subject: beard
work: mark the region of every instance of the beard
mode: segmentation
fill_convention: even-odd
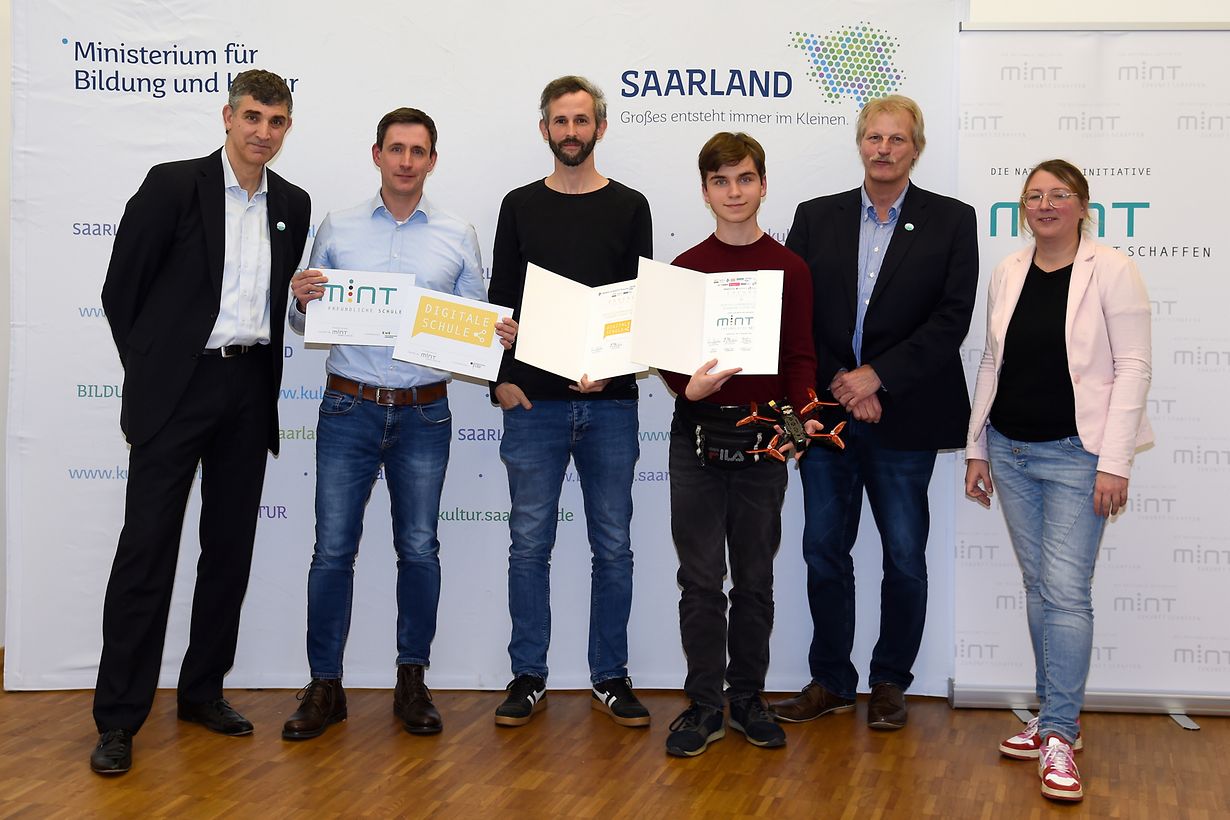
[[[575,139],[566,139],[560,143],[547,139],[552,152],[557,159],[566,166],[573,167],[581,165],[592,153],[598,140],[597,132],[587,144]],[[564,146],[570,147],[579,146],[580,150],[572,154],[564,152]]]

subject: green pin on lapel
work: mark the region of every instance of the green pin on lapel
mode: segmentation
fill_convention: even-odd
[[[908,222],[904,225],[904,229],[907,231],[913,231],[914,229],[914,224]]]
[[[278,231],[285,231],[287,225],[282,221],[278,221],[275,226]],[[912,228],[912,226],[909,227]]]

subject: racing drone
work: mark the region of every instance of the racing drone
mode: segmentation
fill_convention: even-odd
[[[812,440],[825,440],[837,448],[844,450],[845,445],[839,435],[846,425],[845,421],[838,423],[831,432],[807,433],[804,427],[805,417],[821,406],[837,406],[837,402],[821,402],[813,389],[807,389],[811,401],[796,412],[784,399],[780,404],[772,399],[767,404],[768,411],[773,415],[761,415],[755,401],[750,404],[751,414],[737,422],[736,426],[756,424],[778,430],[765,448],[748,450],[748,454],[766,454],[783,462],[787,459],[777,448],[784,438],[793,444],[797,452],[802,452]]]

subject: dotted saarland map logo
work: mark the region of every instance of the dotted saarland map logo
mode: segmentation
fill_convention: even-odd
[[[808,76],[811,81],[817,84],[827,100],[835,103],[844,98],[855,100],[860,107],[871,99],[893,93],[905,78],[905,74],[891,62],[899,47],[899,39],[886,31],[861,22],[856,26],[843,27],[822,35],[793,31],[788,45],[803,51],[809,66]]]

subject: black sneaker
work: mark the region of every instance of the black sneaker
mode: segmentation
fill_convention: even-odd
[[[760,747],[771,748],[782,747],[787,743],[784,731],[775,721],[759,694],[734,697],[730,699],[730,727],[743,734],[748,742]]]
[[[668,754],[676,756],[695,756],[703,753],[711,742],[721,739],[725,734],[723,712],[719,709],[692,702],[691,706],[676,718],[670,725],[670,733],[666,741],[666,750]]]
[[[508,694],[505,700],[497,709],[495,715],[495,724],[502,726],[520,726],[529,722],[534,713],[547,707],[546,697],[545,680],[537,676],[527,674],[518,676],[506,686]]]
[[[593,709],[607,713],[618,725],[630,727],[648,727],[651,719],[649,711],[640,703],[633,691],[630,677],[609,679],[593,685],[592,690],[591,705]]]

